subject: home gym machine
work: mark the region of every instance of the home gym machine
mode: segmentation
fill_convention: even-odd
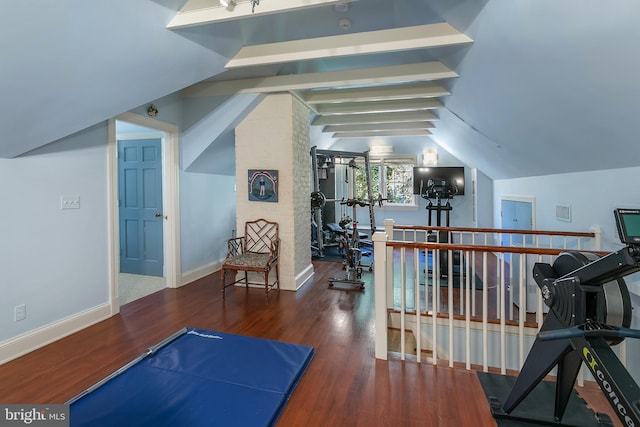
[[[316,240],[312,240],[312,247],[322,258],[327,239],[331,244],[338,243],[340,252],[344,254],[343,268],[347,271],[344,278],[333,277],[329,279],[329,288],[333,288],[336,283],[354,285],[360,289],[364,289],[362,274],[365,269],[372,271],[373,266],[362,264],[362,256],[370,253],[362,251],[360,233],[358,229],[357,212],[357,207],[368,207],[371,232],[372,235],[376,231],[374,209],[376,203],[381,206],[384,199],[379,194],[377,199],[373,199],[370,172],[369,151],[361,153],[327,150],[318,150],[314,146],[311,151],[314,183],[314,191],[311,195],[312,217],[312,230]],[[354,171],[360,167],[356,163],[355,158],[364,158],[364,172],[367,190],[367,200],[352,198],[354,188],[349,188],[340,200],[336,199],[327,199],[320,190],[318,157],[325,159],[333,159],[331,164],[336,165],[338,159],[349,159],[345,173],[345,183],[349,182],[350,171]],[[352,216],[343,215],[338,226],[334,223],[328,223],[326,235],[333,237],[326,238],[323,223],[322,207],[328,202],[339,202],[341,206],[352,208]],[[350,181],[354,182],[353,173]]]
[[[312,147],[311,152],[313,184],[313,191],[311,195],[311,243],[312,252],[319,257],[323,257],[326,244],[338,244],[336,237],[340,238],[343,227],[333,222],[325,223],[323,216],[323,209],[326,203],[333,203],[346,200],[353,195],[348,194],[339,199],[333,198],[327,198],[321,190],[319,173],[321,169],[319,159],[322,159],[322,167],[329,162],[333,168],[343,159],[349,159],[348,168],[357,168],[355,158],[364,158],[365,177],[366,179],[369,213],[371,233],[375,233],[375,217],[373,207],[375,201],[372,195],[372,190],[370,174],[369,152],[352,152],[329,150],[322,150]],[[349,225],[353,221],[349,218],[344,218]],[[381,197],[376,201],[381,202]]]
[[[534,277],[540,289],[545,303],[550,309],[520,373],[503,405],[494,398],[489,400],[494,417],[550,425],[567,425],[561,424],[577,376],[583,361],[624,426],[640,426],[640,389],[611,348],[627,338],[640,338],[640,330],[629,329],[632,316],[630,295],[623,277],[640,270],[640,209],[616,209],[614,214],[620,238],[625,247],[604,257],[584,252],[561,253],[552,264],[536,263],[533,270]],[[554,367],[557,367],[554,409],[552,421],[542,422],[537,416],[525,417],[515,415],[516,409]],[[579,425],[585,425],[585,420]]]

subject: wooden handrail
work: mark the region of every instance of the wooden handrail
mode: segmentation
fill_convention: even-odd
[[[435,365],[440,359],[452,366],[464,361],[466,369],[471,369],[472,361],[481,361],[483,370],[498,369],[503,374],[517,366],[524,360],[529,339],[536,333],[545,316],[543,301],[539,292],[531,292],[533,262],[555,263],[557,257],[575,250],[604,257],[610,253],[599,250],[586,250],[579,247],[600,248],[600,232],[569,232],[557,231],[396,225],[390,220],[385,222],[385,232],[373,235],[374,251],[383,253],[381,257],[376,257],[376,331],[376,358],[385,358],[388,351],[387,329],[389,325],[400,328],[400,351],[403,358],[406,344],[402,338],[407,332],[414,333],[418,363],[424,350],[430,350]],[[504,240],[495,235],[535,235],[534,244],[508,243]],[[420,233],[433,231],[439,236],[440,230],[452,234],[446,243],[424,237]],[[540,240],[546,242],[547,238],[551,244],[537,247]],[[472,244],[469,234],[474,236],[473,241],[481,244]],[[432,322],[422,322],[426,318],[432,318]],[[453,251],[448,258],[445,251]],[[590,242],[582,246],[583,239]],[[476,338],[482,339],[479,346]]]
[[[596,237],[595,233],[591,232],[579,232],[557,231],[535,230],[521,230],[505,229],[483,228],[452,227],[430,226],[404,225],[394,225],[394,230],[413,230],[430,231],[435,230],[439,231],[462,232],[488,233],[509,234],[538,235],[560,236],[575,237]]]
[[[394,240],[390,240],[386,242],[386,247],[419,249],[438,250],[455,250],[475,252],[492,252],[515,253],[533,254],[542,255],[558,255],[568,250],[564,249],[533,248],[527,247],[503,246],[477,245],[469,245],[445,243],[427,242],[410,242]],[[581,250],[581,252],[587,252],[602,255],[606,255],[610,252]]]

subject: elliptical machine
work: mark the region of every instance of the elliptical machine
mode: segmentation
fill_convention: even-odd
[[[426,208],[428,215],[428,226],[432,226],[432,217],[435,213],[436,223],[437,228],[443,226],[442,221],[443,214],[445,214],[445,227],[450,227],[450,214],[453,208],[449,202],[457,192],[457,188],[450,183],[447,179],[442,178],[428,179],[426,188],[420,188],[421,197],[428,201]],[[430,232],[427,237],[428,242],[451,243],[450,232],[446,231],[438,231],[436,235]],[[447,276],[449,262],[447,250],[439,250],[439,260],[440,274],[443,278]],[[452,251],[454,266],[460,263],[460,251]],[[434,200],[435,204],[431,201]]]

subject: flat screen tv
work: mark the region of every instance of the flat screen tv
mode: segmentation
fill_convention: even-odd
[[[454,196],[464,195],[464,167],[414,167],[413,172],[413,182],[414,186],[413,193],[424,197],[431,198],[439,197],[442,198],[450,198]]]

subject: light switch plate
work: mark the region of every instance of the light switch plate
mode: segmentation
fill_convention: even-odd
[[[79,209],[80,207],[80,197],[78,196],[61,196],[61,209]]]
[[[14,307],[14,321],[18,322],[26,319],[26,306],[25,304],[21,304]]]

